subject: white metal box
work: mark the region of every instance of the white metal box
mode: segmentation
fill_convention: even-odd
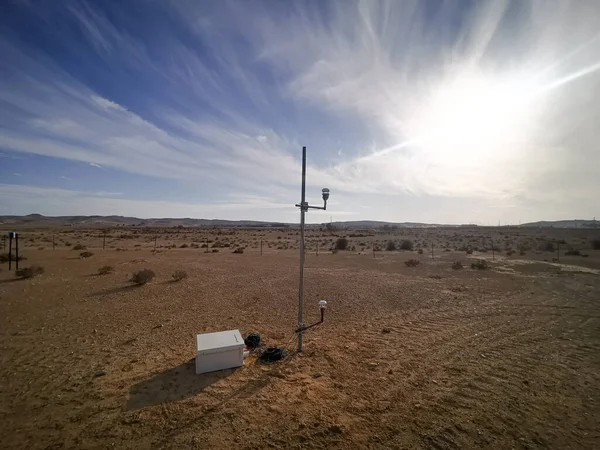
[[[229,368],[238,367],[243,365],[243,355],[245,344],[239,330],[229,330],[229,331],[201,334],[197,335],[196,374],[205,373]]]

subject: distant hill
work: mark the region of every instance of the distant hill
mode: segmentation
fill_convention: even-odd
[[[130,227],[161,227],[165,228],[178,227],[283,227],[298,226],[298,223],[289,223],[243,220],[238,221],[213,219],[175,218],[158,218],[142,219],[134,217],[116,216],[44,216],[37,213],[24,216],[0,216],[0,225],[3,229],[18,228],[41,228],[64,227],[99,228]],[[336,228],[374,228],[418,228],[441,227],[474,227],[478,225],[467,224],[459,225],[433,224],[414,222],[404,222],[398,223],[381,221],[364,220],[360,221],[344,221],[331,223]],[[559,221],[544,221],[522,224],[521,227],[587,228],[600,228],[600,223],[593,220],[563,220]],[[329,224],[310,224],[306,227],[313,228]]]
[[[585,220],[576,219],[572,220],[548,221],[543,221],[528,223],[520,225],[522,227],[531,227],[546,228],[550,227],[555,228],[600,228],[600,222],[593,220]]]

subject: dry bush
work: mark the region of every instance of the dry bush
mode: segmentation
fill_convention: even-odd
[[[394,241],[388,241],[386,245],[385,251],[396,251],[397,249],[396,245]]]
[[[407,267],[415,267],[420,264],[420,261],[415,259],[410,259],[404,262]]]
[[[27,268],[20,269],[15,272],[17,277],[24,278],[28,279],[44,273],[44,267],[34,265]]]
[[[581,256],[581,252],[578,250],[571,249],[565,252],[566,257],[567,256]]]
[[[471,263],[471,268],[474,269],[481,270],[485,270],[489,269],[489,265],[487,261],[485,260],[478,260],[475,262]]]
[[[421,248],[420,247],[417,251],[418,254],[423,254],[423,249]]]
[[[469,248],[466,250],[466,254],[473,254],[473,249]]]
[[[335,244],[335,250],[346,250],[348,246],[349,242],[348,239],[344,238],[338,238]]]
[[[93,256],[93,252],[85,251],[83,252],[81,252],[79,256],[82,258],[88,258],[92,256]]]
[[[239,247],[235,249],[232,253],[237,254],[242,254],[244,253],[244,249],[243,247]]]
[[[114,267],[107,265],[98,269],[98,274],[101,275],[106,275],[114,272]]]
[[[185,244],[180,245],[179,249],[180,248],[188,248],[188,245],[184,243]]]
[[[73,249],[71,250],[86,250],[86,247],[81,244],[77,244],[71,248]]]
[[[8,253],[2,253],[4,254],[0,254],[0,263],[4,263],[8,262],[9,258],[9,257]],[[13,251],[12,256],[12,260],[13,262],[18,260],[17,259],[15,254]],[[27,258],[23,256],[19,256],[18,261],[26,260]]]
[[[152,270],[148,269],[144,269],[134,273],[129,281],[138,285],[143,285],[149,282],[155,277],[155,273]]]
[[[213,248],[212,251],[212,253],[217,253],[220,251],[216,248]]]
[[[592,241],[592,248],[595,250],[600,250],[600,239],[596,239]]]
[[[400,250],[407,250],[412,251],[414,246],[412,241],[408,240],[402,240],[402,242],[400,244]]]
[[[554,252],[555,250],[555,248],[554,243],[550,242],[546,242],[546,243],[540,245],[540,250],[543,251],[550,252]]]
[[[172,275],[173,280],[176,281],[180,281],[185,279],[188,277],[188,273],[186,271],[180,270],[176,270]]]
[[[457,270],[463,269],[463,264],[459,261],[457,261],[452,264],[452,269]]]

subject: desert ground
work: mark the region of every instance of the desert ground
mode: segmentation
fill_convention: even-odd
[[[3,449],[197,448],[202,449],[600,449],[600,250],[594,248],[600,230],[570,229],[468,228],[308,231],[305,276],[305,323],[319,319],[318,299],[328,300],[325,323],[306,332],[302,354],[295,351],[298,292],[298,229],[138,229],[129,227],[104,230],[71,228],[20,230],[20,267],[43,266],[44,273],[32,278],[17,278],[6,262],[0,265],[0,433]],[[196,376],[194,370],[195,334],[231,329],[260,333],[266,346],[287,347],[287,358],[272,364],[260,364],[252,352],[243,367]],[[157,276],[142,287],[127,281],[140,269],[151,269]],[[171,278],[177,269],[189,275],[178,282]],[[335,250],[339,238],[347,239],[346,250]],[[486,261],[487,268],[471,268],[478,261]],[[113,268],[101,276],[98,271],[104,265]]]

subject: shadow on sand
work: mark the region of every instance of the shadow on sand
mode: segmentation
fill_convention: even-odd
[[[233,374],[236,369],[228,369],[204,374],[196,375],[195,370],[195,359],[193,359],[155,375],[148,379],[140,382],[132,386],[129,391],[129,399],[126,405],[126,410],[134,410],[150,406],[182,400],[196,395],[201,392],[207,387]]]
[[[123,286],[112,288],[101,290],[90,294],[90,296],[101,296],[125,292],[141,288],[141,286],[135,285],[126,285],[128,286]]]

